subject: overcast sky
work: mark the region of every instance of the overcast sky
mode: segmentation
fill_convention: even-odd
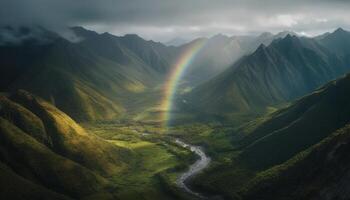
[[[81,25],[100,32],[108,32],[118,35],[123,35],[127,33],[135,33],[145,38],[160,41],[166,41],[176,37],[189,39],[202,36],[209,36],[219,33],[230,35],[255,34],[266,31],[274,33],[285,30],[289,30],[308,35],[313,35],[332,30],[338,27],[350,29],[350,0],[0,0],[0,25],[22,25],[35,24],[61,31],[68,26]]]

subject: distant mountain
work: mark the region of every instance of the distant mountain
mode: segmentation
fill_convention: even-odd
[[[156,71],[164,73],[170,68],[171,62],[175,53],[177,53],[177,48],[173,47],[167,47],[161,43],[152,41],[147,41],[135,34],[128,34],[124,36],[115,36],[109,33],[97,34],[95,32],[84,29],[80,27],[76,27],[72,29],[74,30],[78,36],[85,38],[85,40],[81,42],[83,46],[85,46],[98,53],[102,56],[107,56],[112,59],[114,55],[120,57],[114,57],[114,60],[118,62],[123,62],[122,58],[122,54],[133,54],[130,56],[135,56],[150,67],[154,68]]]
[[[65,112],[78,121],[84,121],[114,119],[133,113],[142,114],[142,112],[159,104],[162,93],[161,88],[170,69],[181,54],[191,43],[177,47],[164,45],[153,41],[147,41],[134,34],[130,34],[123,36],[115,36],[108,33],[99,34],[80,27],[70,28],[78,40],[74,42],[69,41],[56,34],[41,28],[36,31],[29,29],[14,29],[7,27],[10,33],[23,39],[20,43],[1,43],[0,48],[0,91],[14,91],[18,89],[25,89],[47,100]],[[197,87],[185,97],[187,104],[195,110],[204,106],[209,114],[235,113],[244,112],[248,113],[262,110],[267,106],[291,100],[307,93],[324,83],[347,71],[348,56],[347,49],[339,47],[339,52],[333,53],[335,47],[330,46],[332,38],[346,37],[348,32],[339,30],[323,38],[315,40],[293,36],[291,32],[282,32],[275,35],[268,33],[264,33],[258,36],[238,36],[230,37],[219,34],[208,39],[200,38],[205,44],[188,67],[180,85],[192,88]],[[39,42],[31,35],[41,35],[47,42]],[[284,39],[279,39],[287,34]]]
[[[349,66],[340,58],[315,40],[308,38],[300,38],[296,36],[292,36],[288,34],[285,38],[275,40],[268,46],[262,45],[252,54],[242,58],[229,68],[211,80],[197,87],[185,97],[186,103],[185,107],[196,108],[209,114],[240,113],[256,113],[269,106],[293,100],[306,94],[312,91],[323,84],[345,73],[350,70]]]
[[[295,33],[291,32],[284,31],[279,33],[275,35],[271,33],[265,32],[260,35],[256,36],[235,36],[229,37],[222,34],[218,34],[208,39],[205,39],[205,45],[198,53],[194,58],[193,62],[188,68],[184,78],[184,80],[188,85],[192,87],[204,82],[214,77],[225,70],[231,66],[239,59],[244,55],[248,55],[255,51],[261,44],[268,45],[274,40],[276,39],[285,37],[287,34],[296,35]]]
[[[331,51],[338,55],[341,58],[346,61],[347,64],[350,64],[350,57],[349,59],[350,51],[350,32],[347,31],[341,28],[336,29],[333,33],[328,34],[321,38],[319,38],[319,42]]]
[[[178,57],[187,48],[188,44],[177,47],[173,46],[166,46],[157,42],[147,41],[134,34],[130,34],[123,36],[115,36],[108,33],[99,34],[81,27],[74,27],[70,29],[76,40],[72,42],[54,33],[39,27],[31,28],[17,28],[5,27],[5,31],[1,31],[0,44],[0,90],[5,91],[13,91],[19,89],[25,89],[49,101],[78,121],[109,119],[118,118],[130,112],[139,113],[153,106],[157,105],[162,97],[159,89],[173,64]],[[265,33],[258,37],[244,36],[229,37],[219,34],[205,40],[205,45],[188,68],[184,80],[186,86],[192,87],[210,79],[226,69],[242,56],[246,54],[260,43],[270,43],[273,38],[280,37]]]
[[[68,116],[47,102],[24,91],[19,91],[9,96],[0,96],[0,166],[1,182],[0,197],[3,199],[77,199],[86,198],[98,195],[103,195],[105,199],[112,199],[111,189],[116,188],[104,177],[117,173],[126,166],[128,161],[124,160],[124,156],[130,154],[128,150],[113,145],[105,141],[90,133],[88,133]]]
[[[174,57],[178,54],[174,47],[168,47],[152,41],[146,41],[135,35],[128,35],[121,37],[114,36],[107,33],[100,34],[77,27],[71,29],[83,40],[73,43],[59,36],[50,43],[42,44],[0,45],[0,61],[1,65],[0,72],[0,90],[5,91],[13,91],[19,89],[25,89],[45,99],[64,111],[78,121],[109,119],[117,118],[125,112],[133,102],[130,98],[138,101],[138,95],[150,91],[162,83]],[[150,101],[153,105],[158,102]],[[138,102],[138,105],[142,107],[142,103]]]
[[[176,37],[178,38],[171,39],[170,41],[163,43],[168,46],[173,46],[177,47],[185,44],[190,41],[187,40],[182,38]]]
[[[298,36],[298,34],[292,31],[285,30],[285,31],[280,32],[273,36],[274,39],[283,38],[289,35],[292,36]]]
[[[276,34],[273,34],[269,32],[265,32],[261,34],[256,37],[249,40],[243,45],[247,46],[245,48],[248,54],[252,53],[262,44],[264,44],[266,46],[267,46],[273,42],[274,40],[286,37],[287,35],[296,36],[297,36],[297,34],[291,31],[283,31]]]
[[[198,84],[210,79],[224,70],[233,63],[240,57],[244,55],[245,51],[241,46],[240,42],[238,38],[234,39],[224,35],[218,34],[208,39],[206,38],[202,38],[205,44],[195,57],[191,64],[186,71],[185,77],[183,78],[187,85],[192,86],[198,85]]]
[[[59,39],[59,35],[51,31],[49,31],[41,27],[36,26],[30,27],[25,27],[21,26],[17,27],[5,26],[4,27],[0,27],[0,45],[34,45],[32,44],[38,45],[42,45],[54,42],[58,37]]]

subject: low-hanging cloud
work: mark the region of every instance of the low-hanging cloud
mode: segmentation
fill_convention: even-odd
[[[39,25],[58,32],[66,32],[66,27],[70,26],[81,25],[95,29],[101,32],[107,31],[116,34],[136,33],[147,38],[157,40],[166,40],[176,37],[190,38],[202,36],[209,36],[220,32],[227,34],[252,34],[264,31],[277,32],[283,30],[291,30],[308,34],[315,34],[341,26],[345,28],[350,28],[350,2],[345,0],[250,0],[1,0],[0,5],[0,25]]]

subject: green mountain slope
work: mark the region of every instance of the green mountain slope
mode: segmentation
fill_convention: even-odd
[[[0,162],[0,178],[0,184],[7,187],[0,187],[0,199],[13,199],[18,200],[23,199],[41,199],[39,198],[58,200],[67,200],[72,198],[56,193],[42,186],[36,184],[18,175],[4,164]]]
[[[129,154],[129,150],[108,143],[94,135],[88,133],[65,114],[50,104],[23,91],[20,91],[8,97],[1,96],[0,101],[0,156],[2,181],[7,177],[13,177],[13,184],[7,185],[2,185],[7,192],[0,194],[17,199],[35,199],[35,197],[40,196],[45,199],[50,198],[59,199],[80,198],[92,198],[100,196],[102,198],[111,199],[112,195],[108,190],[113,188],[111,183],[104,177],[121,172],[127,165],[128,161],[123,158]],[[34,190],[19,189],[14,186],[26,185]],[[12,194],[11,191],[18,191],[18,194]]]
[[[350,195],[349,180],[349,162],[348,155],[350,139],[350,127],[348,125],[337,131],[319,143],[298,154],[286,162],[282,164],[260,173],[251,183],[243,193],[243,199],[303,199],[348,199]]]
[[[198,187],[223,194],[229,198],[256,199],[324,199],[329,195],[331,199],[347,199],[349,196],[347,184],[349,180],[347,175],[349,167],[348,158],[349,129],[350,113],[349,93],[350,89],[350,74],[334,81],[330,82],[323,87],[304,97],[294,102],[289,106],[264,117],[248,123],[232,133],[231,141],[236,150],[231,151],[232,156],[230,161],[212,168],[195,182]],[[344,129],[339,132],[335,133],[338,129]]]
[[[136,36],[129,35],[122,37],[117,37],[106,33],[99,34],[80,28],[73,28],[82,39],[79,43],[72,43],[58,36],[48,44],[0,45],[1,80],[0,85],[1,91],[14,91],[18,89],[25,89],[45,99],[64,111],[78,121],[90,121],[120,118],[133,105],[133,100],[137,101],[140,95],[152,92],[163,80],[170,65],[171,60],[175,55],[176,51],[175,47],[167,47],[159,43],[144,40]],[[141,107],[136,109],[142,110],[157,103],[145,100],[144,104],[137,103]]]
[[[248,133],[241,142],[245,149],[241,157],[251,166],[259,168],[263,168],[284,162],[292,156],[301,151],[318,142],[336,130],[344,126],[350,120],[349,111],[350,111],[349,98],[347,94],[350,89],[350,76],[349,75],[336,81],[330,83],[311,94],[299,100],[292,105],[273,114],[270,119],[264,122]]]

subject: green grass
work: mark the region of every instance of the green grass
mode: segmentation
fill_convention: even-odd
[[[128,166],[124,171],[113,176],[109,179],[118,186],[117,197],[121,199],[176,199],[179,191],[175,188],[175,182],[180,172],[184,171],[189,164],[193,161],[193,155],[189,151],[174,144],[171,139],[163,135],[158,127],[147,125],[120,125],[111,123],[101,124],[85,124],[85,127],[90,131],[98,135],[114,145],[130,150],[131,154],[129,158]]]
[[[205,149],[206,153],[216,161],[218,160],[223,161],[228,159],[230,160],[233,152],[235,151],[235,147],[234,147],[232,142],[235,138],[232,138],[232,133],[236,130],[230,126],[226,127],[219,124],[213,124],[194,123],[180,126],[176,126],[169,129],[168,133],[174,137],[181,138],[189,143],[196,145],[201,146]]]
[[[327,196],[330,196],[329,199],[336,199],[337,196],[341,196],[344,190],[341,189],[348,183],[341,182],[349,165],[348,155],[350,132],[350,126],[346,124],[346,126],[334,132],[320,142],[301,152],[282,164],[273,167],[261,172],[244,187],[242,187],[241,192],[246,199],[281,199],[282,196],[285,199],[310,199],[314,196],[322,195],[321,191],[327,190]]]

